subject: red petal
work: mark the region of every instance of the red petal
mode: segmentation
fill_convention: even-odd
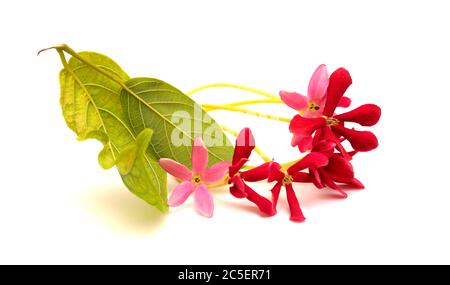
[[[364,189],[365,187],[358,179],[354,178],[350,183],[347,183],[347,185],[355,189]]]
[[[280,172],[281,166],[281,165],[276,162],[272,162],[269,167],[268,176],[268,182],[279,181],[280,181],[284,178],[285,174],[281,171]]]
[[[348,129],[339,125],[337,126],[333,126],[332,129],[334,132],[345,137],[349,141],[355,151],[369,151],[375,149],[378,145],[378,141],[375,135],[368,131],[357,131],[352,129]]]
[[[328,140],[324,140],[317,142],[313,147],[312,151],[317,152],[326,152],[331,151],[336,147],[336,143]]]
[[[293,133],[306,137],[311,136],[314,132],[315,131],[320,128],[326,126],[326,120],[323,118],[305,118],[299,115],[295,115],[291,121],[289,127],[290,132]]]
[[[345,121],[354,122],[359,124],[363,126],[373,126],[378,122],[381,115],[381,109],[377,105],[371,104],[365,104],[353,110],[339,115],[335,115],[334,118],[340,121]]]
[[[301,170],[308,168],[315,168],[324,166],[328,164],[328,157],[325,155],[321,153],[315,152],[311,152],[304,157],[299,161],[294,164],[287,169],[287,173],[291,174]]]
[[[291,215],[290,216],[290,220],[294,221],[301,222],[305,220],[305,218],[302,212],[298,201],[294,191],[291,183],[285,185],[286,189],[286,193],[289,206]]]
[[[330,158],[329,163],[325,168],[326,171],[331,178],[333,180],[337,182],[344,183],[348,183],[352,181],[354,177],[353,167],[349,161],[345,159],[342,155],[338,154],[335,154]]]
[[[317,169],[313,168],[310,168],[309,171],[310,175],[312,179],[313,184],[319,189],[324,188],[323,184],[322,183],[320,175]]]
[[[330,75],[328,88],[327,93],[326,103],[324,108],[323,115],[328,117],[332,117],[337,106],[345,92],[352,82],[349,72],[343,68],[339,68]]]
[[[346,108],[350,106],[351,104],[351,99],[349,97],[343,96],[340,100],[337,106],[338,107]]]
[[[246,189],[247,197],[248,200],[252,202],[258,207],[261,212],[269,216],[272,216],[276,214],[276,212],[273,207],[272,203],[266,198],[260,195],[247,185],[245,185]]]
[[[245,185],[241,178],[238,176],[233,176],[230,180],[233,184],[234,185],[230,186],[230,192],[234,197],[239,198],[243,198],[247,197],[247,193],[245,191]]]
[[[309,183],[313,182],[311,177],[309,173],[300,172],[296,172],[291,175],[294,182]]]
[[[235,164],[241,160],[243,158],[249,158],[250,155],[255,146],[255,143],[254,138],[250,129],[249,128],[245,128],[240,131],[240,132],[236,139],[236,142],[233,157],[232,163]]]
[[[275,186],[271,189],[272,197],[272,203],[274,211],[276,211],[276,207],[277,205],[280,192],[282,184],[283,183],[279,182],[274,185]]]
[[[323,169],[319,169],[320,176],[323,183],[323,184],[332,189],[338,192],[342,195],[343,198],[347,198],[347,194],[334,182],[331,178]]]
[[[229,176],[231,177],[235,175],[242,167],[248,160],[247,158],[241,158],[238,162],[234,164],[229,167]]]
[[[246,171],[240,173],[240,175],[243,180],[251,182],[260,181],[264,180],[268,178],[268,175],[269,167],[272,162],[266,162],[266,163]]]

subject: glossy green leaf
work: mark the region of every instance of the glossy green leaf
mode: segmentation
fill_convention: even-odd
[[[64,69],[60,73],[61,97],[61,103],[63,114],[67,124],[78,136],[80,140],[92,138],[99,140],[104,146],[98,157],[100,165],[104,168],[109,168],[117,164],[124,182],[130,191],[162,211],[167,211],[167,195],[166,174],[154,159],[154,155],[150,149],[147,151],[148,143],[151,137],[151,129],[136,133],[129,129],[122,110],[120,99],[121,85],[116,81],[123,82],[129,79],[128,75],[111,59],[101,54],[89,52],[77,53],[83,60],[72,57],[67,64],[63,58]],[[105,72],[108,76],[100,73],[95,68]],[[88,62],[95,67],[90,66],[84,62]],[[117,79],[112,81],[110,77]]]
[[[224,160],[232,160],[233,147],[218,124],[190,98],[174,87],[163,81],[152,78],[134,78],[126,82],[127,89],[122,89],[121,96],[122,105],[129,125],[134,133],[139,133],[146,128],[152,128],[154,133],[151,143],[151,148],[158,158],[171,158],[187,166],[191,167],[191,151],[193,139],[200,135],[208,148],[209,154],[209,165]]]

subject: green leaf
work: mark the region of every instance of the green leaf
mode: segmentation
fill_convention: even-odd
[[[151,191],[148,191],[148,185],[153,184],[154,174],[151,168],[148,167],[149,162],[153,168],[159,167],[158,163],[152,160],[148,160],[146,152],[150,142],[153,132],[151,129],[145,129],[136,137],[136,142],[128,146],[124,151],[120,153],[116,161],[117,168],[121,174],[123,182],[134,194],[151,204],[156,205],[160,210],[164,211],[168,208],[165,206],[167,202],[164,198],[164,204],[160,204],[160,195]],[[163,181],[161,181],[164,192],[162,193],[163,197],[167,197],[167,192],[166,177],[164,177]]]
[[[135,78],[126,81],[127,88],[123,88],[121,92],[121,102],[129,125],[135,134],[146,128],[151,128],[154,132],[150,145],[157,158],[171,158],[189,167],[191,166],[191,153],[192,143],[195,137],[201,136],[208,148],[209,154],[209,165],[224,160],[232,160],[233,147],[219,125],[190,98],[174,87],[167,83],[153,78]]]
[[[167,197],[166,174],[152,157],[151,150],[146,151],[151,135],[151,130],[147,130],[138,136],[127,126],[120,100],[120,91],[122,87],[117,81],[123,82],[129,79],[128,75],[111,59],[101,54],[89,52],[76,53],[83,61],[73,56],[67,64],[62,52],[58,50],[65,67],[60,73],[61,97],[60,101],[66,123],[78,136],[79,141],[91,138],[99,140],[104,146],[98,157],[100,165],[104,168],[110,168],[117,163],[123,180],[130,191],[162,211],[168,210]],[[115,81],[94,69],[98,69],[117,80]],[[92,64],[94,68],[85,62]],[[133,156],[132,163],[130,156]]]

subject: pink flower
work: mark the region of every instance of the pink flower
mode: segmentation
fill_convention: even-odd
[[[326,65],[322,64],[317,67],[309,82],[307,96],[305,96],[295,92],[280,91],[279,94],[283,102],[300,113],[305,118],[318,118],[322,116],[326,100],[327,90],[329,83],[329,77]],[[312,136],[304,136],[295,132],[291,141],[291,146],[298,146],[300,151],[304,152],[312,149]],[[348,98],[343,96],[338,105],[340,107],[348,107],[352,101]]]
[[[296,110],[301,113],[304,117],[308,118],[312,118],[321,117],[326,98],[326,93],[328,85],[329,79],[328,73],[326,65],[322,64],[317,67],[317,68],[311,77],[308,88],[307,96],[305,96],[295,92],[280,91],[279,95],[280,95],[282,101],[290,107]]]
[[[212,217],[214,209],[214,206],[212,197],[207,186],[208,185],[221,180],[224,179],[230,165],[230,161],[221,161],[207,168],[208,160],[208,151],[201,138],[199,137],[194,140],[192,148],[192,171],[185,166],[171,159],[161,158],[158,162],[165,171],[182,181],[172,192],[168,202],[169,206],[174,207],[178,206],[184,203],[191,194],[194,193],[195,206],[201,215],[208,217]]]

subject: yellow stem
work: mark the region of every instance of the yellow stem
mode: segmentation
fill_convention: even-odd
[[[270,99],[266,100],[248,100],[235,102],[224,104],[220,104],[220,106],[234,107],[239,106],[245,105],[264,104],[283,104],[283,102],[281,100],[277,100]],[[211,108],[210,109],[211,111]]]
[[[288,124],[291,120],[291,119],[283,117],[273,116],[269,114],[254,111],[242,108],[231,106],[222,105],[208,104],[202,104],[201,106],[206,110],[204,111],[224,110],[243,113],[246,114],[264,118],[272,120],[284,122],[288,122]]]
[[[231,88],[245,91],[257,94],[264,97],[275,100],[279,99],[279,97],[265,91],[253,88],[239,85],[235,84],[225,83],[216,83],[212,84],[209,84],[198,87],[194,89],[187,93],[185,95],[190,96],[200,91],[211,88],[222,88],[220,87],[227,88]]]
[[[254,151],[266,162],[272,161],[271,160],[259,147],[255,146]],[[221,125],[222,129],[226,132],[236,137],[238,136],[238,132],[229,128],[225,126]]]

